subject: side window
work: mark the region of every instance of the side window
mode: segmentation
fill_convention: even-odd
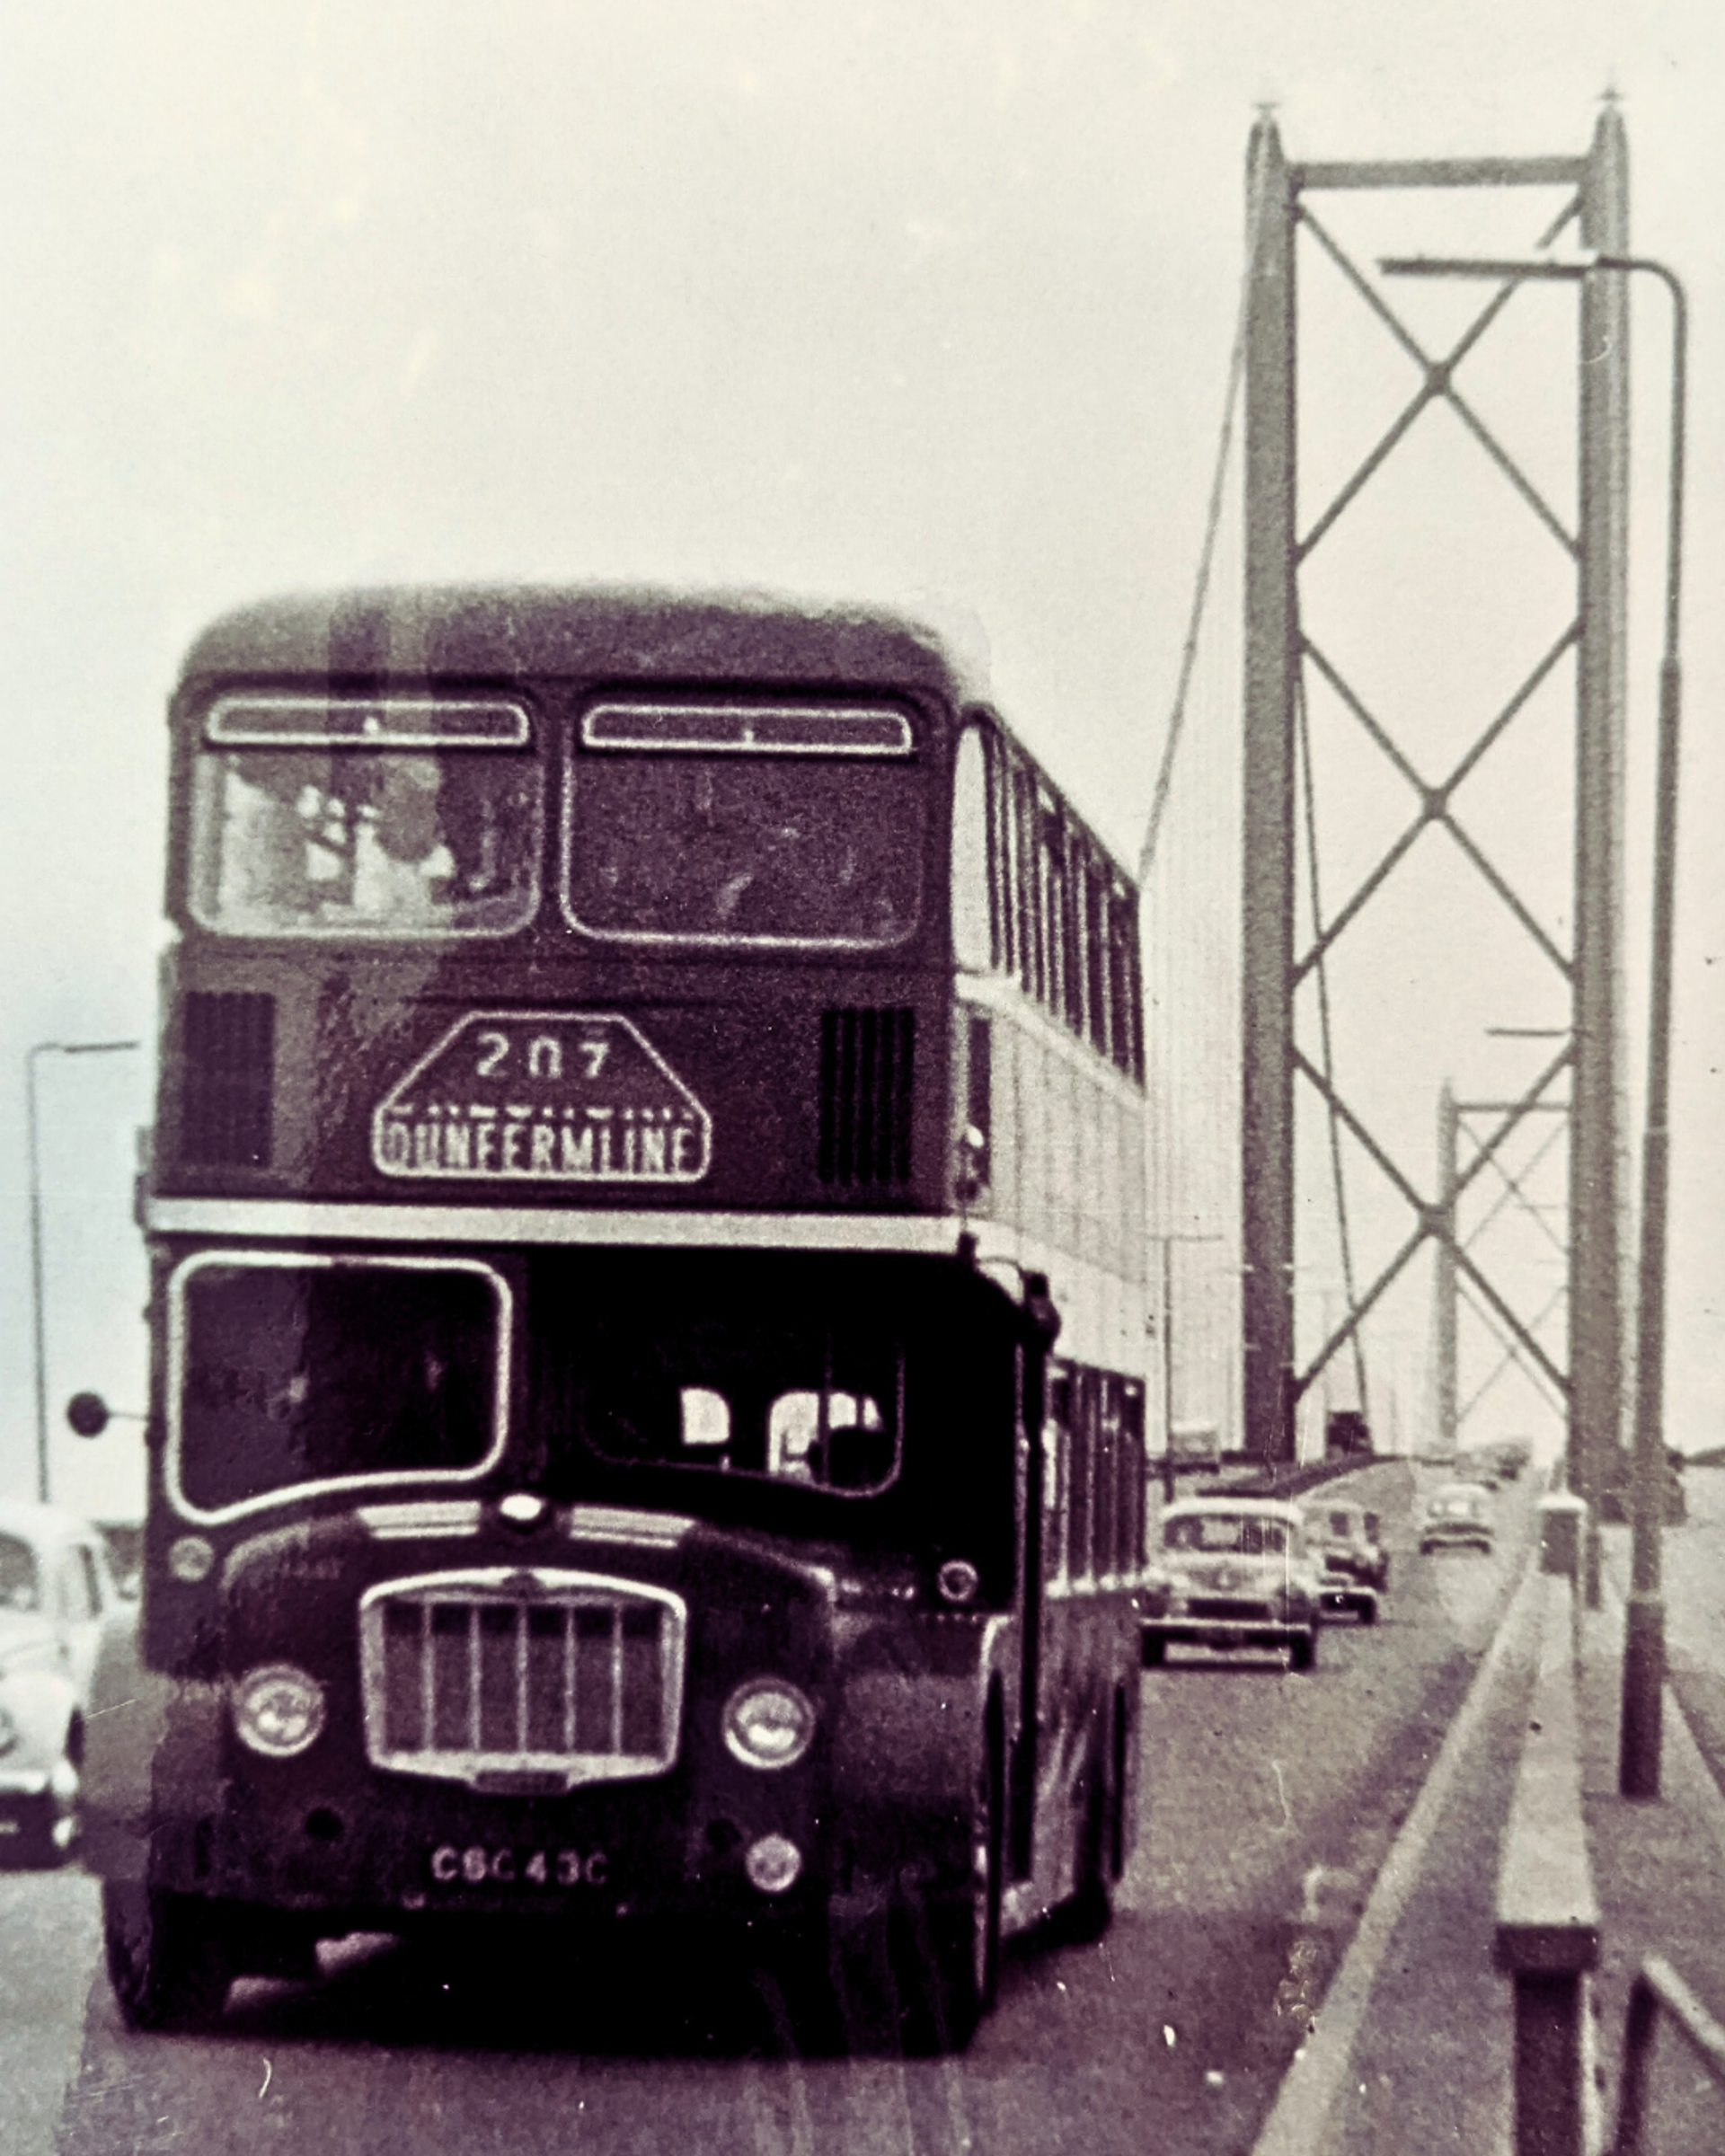
[[[1077,1411],[1078,1402],[1073,1372],[1063,1365],[1057,1374],[1051,1367],[1048,1381],[1049,1413],[1061,1427],[1064,1475],[1065,1575],[1069,1581],[1081,1579],[1085,1574],[1090,1507],[1089,1462]]]
[[[1144,1441],[1144,1404],[1142,1386],[1129,1381],[1122,1383],[1121,1421],[1123,1471],[1121,1526],[1121,1565],[1126,1571],[1136,1574],[1145,1564],[1146,1489],[1146,1468]]]
[[[1043,1498],[1042,1558],[1045,1583],[1062,1586],[1068,1577],[1066,1512],[1069,1479],[1069,1434],[1056,1412],[1057,1394],[1051,1383],[1043,1428]]]
[[[1019,881],[1016,843],[1016,820],[1013,807],[1012,770],[1004,747],[998,737],[990,737],[989,834],[995,916],[995,964],[1010,976],[1018,976],[1022,963],[1019,943]]]
[[[1014,785],[1018,856],[1020,870],[1020,918],[1022,983],[1028,994],[1039,1002],[1046,996],[1046,946],[1043,918],[1043,881],[1033,786],[1028,771],[1021,767],[1014,772]]]
[[[1056,1014],[1065,1016],[1067,993],[1066,894],[1062,833],[1057,812],[1049,804],[1042,803],[1039,814],[1039,860],[1041,897],[1042,937],[1046,956],[1046,986],[1043,1001]]]
[[[1069,1381],[1069,1454],[1071,1463],[1071,1498],[1068,1520],[1068,1562],[1074,1580],[1089,1580],[1094,1577],[1098,1485],[1092,1390],[1085,1381],[1086,1373],[1074,1371]]]
[[[58,1568],[58,1613],[63,1621],[74,1623],[87,1621],[97,1613],[92,1583],[86,1570],[87,1552],[75,1550],[66,1552]]]
[[[1089,1418],[1094,1429],[1096,1506],[1093,1547],[1093,1567],[1098,1575],[1112,1575],[1117,1569],[1119,1500],[1120,1451],[1117,1416],[1116,1381],[1088,1373],[1085,1389],[1091,1409]]]
[[[951,844],[951,932],[955,961],[962,968],[984,971],[993,965],[988,823],[988,776],[986,746],[983,728],[972,724],[960,735],[954,765]]]
[[[1110,1032],[1107,968],[1108,888],[1100,864],[1092,862],[1086,879],[1085,942],[1091,1041],[1103,1056],[1110,1055]]]

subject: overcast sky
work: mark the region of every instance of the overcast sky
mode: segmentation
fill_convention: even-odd
[[[996,697],[1110,841],[1137,854],[1197,557],[1238,287],[1243,153],[1255,102],[1272,99],[1292,156],[1580,152],[1607,87],[1621,93],[1632,149],[1634,241],[1685,272],[1694,301],[1688,711],[1673,1369],[1676,1432],[1692,1445],[1725,1440],[1715,1224],[1725,1204],[1721,819],[1721,36],[1712,2],[1249,0],[179,0],[49,9],[7,0],[0,17],[5,218],[0,225],[0,481],[7,510],[0,623],[9,685],[0,1047],[0,1487],[28,1488],[32,1468],[21,1066],[29,1043],[149,1035],[160,898],[164,695],[185,642],[222,606],[280,588],[439,576],[696,579],[909,602],[987,652]],[[146,1056],[43,1063],[52,1398],[87,1383],[142,1403],[141,1280],[127,1213],[134,1127],[148,1116]],[[57,1470],[72,1498],[111,1514],[130,1499],[129,1436],[57,1444]],[[1638,390],[1657,420],[1664,323],[1645,301],[1637,313]],[[1657,652],[1643,638],[1633,657],[1641,724]]]

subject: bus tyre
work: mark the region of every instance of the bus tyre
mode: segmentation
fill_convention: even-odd
[[[1060,1913],[1059,1931],[1063,1937],[1073,1943],[1091,1944],[1101,1939],[1110,1925],[1112,1912],[1107,1866],[1110,1827],[1110,1807],[1108,1780],[1098,1762],[1092,1764],[1076,1855],[1075,1892]]]
[[[102,1886],[103,1935],[109,1977],[126,2025],[138,2030],[192,2029],[215,2021],[225,2003],[231,1971],[217,1909],[203,1898],[154,1892],[140,1884],[110,1881]]]
[[[1289,1644],[1289,1668],[1295,1672],[1310,1672],[1315,1665],[1317,1655],[1318,1629],[1315,1622],[1308,1633],[1293,1639]]]
[[[962,2052],[968,2046],[980,2019],[993,2008],[997,1989],[1000,1949],[1004,1794],[1004,1752],[997,1714],[990,1712],[990,1729],[971,1818],[971,1877],[968,1892],[942,1897],[929,1907],[925,1935],[914,1941],[915,1967],[907,1971],[900,2033],[905,2051],[925,2055]]]

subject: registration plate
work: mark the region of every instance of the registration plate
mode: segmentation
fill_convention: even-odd
[[[604,1887],[608,1882],[608,1856],[604,1850],[521,1845],[457,1845],[446,1842],[430,1851],[427,1866],[434,1886],[500,1886],[545,1890]]]

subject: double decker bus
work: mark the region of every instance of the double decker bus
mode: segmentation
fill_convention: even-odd
[[[172,706],[172,818],[158,1106],[141,1204],[152,1271],[148,1497],[137,1665],[108,1671],[121,1713],[91,1717],[83,1806],[117,1999],[135,2027],[186,2025],[218,2011],[232,1975],[308,1969],[320,1937],[497,1920],[600,1951],[619,1920],[730,1921],[822,1950],[886,1925],[907,2022],[956,2046],[991,2002],[1002,1938],[1061,1906],[1098,1927],[1133,1838],[1144,1526],[1143,1051],[1135,888],[931,635],[892,614],[642,591],[460,588],[284,598],[219,620],[190,651]]]

